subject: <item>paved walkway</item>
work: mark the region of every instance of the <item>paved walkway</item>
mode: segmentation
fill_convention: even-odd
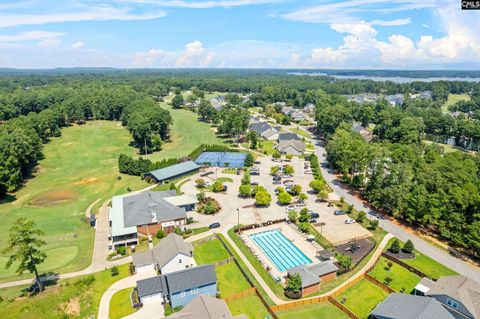
[[[118,281],[113,284],[106,290],[102,296],[99,307],[98,315],[97,319],[109,319],[109,312],[110,302],[113,295],[119,291],[124,289],[136,287],[136,281],[156,276],[157,272],[153,270],[151,271],[141,272],[131,276],[122,279]]]
[[[94,205],[96,205],[100,200],[101,199],[96,199],[90,206],[89,205],[85,211],[85,215],[87,219],[89,219],[91,214],[91,211]]]

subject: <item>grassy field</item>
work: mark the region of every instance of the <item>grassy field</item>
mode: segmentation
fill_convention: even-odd
[[[455,147],[447,144],[443,144],[437,143],[430,141],[427,140],[423,140],[422,142],[429,145],[434,144],[438,145],[442,147],[443,147],[445,153],[450,153],[458,151],[465,152],[466,152],[466,150],[459,147]]]
[[[381,257],[373,270],[369,274],[381,282],[386,283],[384,279],[388,277],[393,278],[389,286],[397,292],[401,292],[410,293],[418,283],[420,281],[421,277],[411,272],[405,268],[393,262],[390,269],[388,269],[388,261],[385,257]]]
[[[471,99],[469,95],[467,94],[449,94],[447,101],[446,101],[442,107],[442,111],[445,112],[447,112],[448,111],[450,106],[460,101],[468,101]]]
[[[91,317],[93,318],[97,316],[99,306],[101,297],[108,287],[117,281],[130,275],[128,265],[123,265],[119,267],[119,276],[111,277],[111,271],[107,270],[91,275],[65,280],[61,280],[58,285],[46,289],[43,293],[30,297],[23,297],[11,302],[8,301],[0,302],[0,317],[5,318],[44,319],[83,318]],[[1,296],[9,290],[17,292],[18,288],[9,288],[1,291]],[[85,283],[85,279],[93,277],[95,280],[89,285]]]
[[[132,307],[130,300],[130,294],[133,288],[128,288],[119,291],[113,295],[111,301],[110,300],[109,317],[111,319],[119,319],[129,315],[133,313],[137,310]]]
[[[216,267],[215,270],[217,275],[218,285],[218,289],[220,292],[220,298],[225,298],[241,292],[251,288],[248,282],[243,275],[234,262],[232,262],[227,264]]]
[[[230,256],[227,251],[219,240],[215,239],[216,240],[211,240],[196,246],[194,252],[194,256],[196,263],[200,265],[205,264],[210,264],[222,260],[229,258]]]
[[[269,155],[273,154],[275,152],[274,141],[261,141],[261,152],[266,154]]]
[[[252,295],[245,298],[229,302],[227,304],[231,312],[235,316],[242,314],[246,315],[250,319],[264,319],[269,315],[268,311],[260,300],[257,295]]]
[[[338,302],[345,299],[344,305],[358,316],[361,318],[367,318],[376,305],[385,299],[389,294],[381,288],[374,284],[364,279],[363,279],[337,297]]]
[[[0,216],[2,220],[0,227],[0,249],[5,245],[9,229],[13,221],[20,217],[32,218],[45,233],[47,260],[38,268],[41,272],[45,271],[66,272],[81,270],[90,264],[92,255],[94,232],[86,221],[84,212],[87,207],[97,199],[101,199],[99,205],[115,195],[127,192],[127,188],[140,189],[149,186],[137,177],[118,174],[117,161],[119,154],[136,155],[136,150],[128,145],[131,139],[129,132],[117,122],[105,121],[92,121],[80,126],[76,125],[63,129],[61,137],[52,139],[44,148],[45,158],[39,162],[38,170],[22,189],[13,194],[15,200],[0,205]],[[18,277],[14,272],[14,265],[8,270],[3,269],[8,257],[0,254],[0,282],[31,277],[28,273]]]
[[[449,268],[441,264],[427,256],[417,251],[415,253],[415,258],[411,259],[403,259],[402,261],[415,268],[428,275],[433,278],[437,279],[443,276],[456,275],[457,273]],[[395,239],[393,238],[387,243],[386,250],[390,247],[392,242]],[[402,241],[401,243],[402,247],[403,245]]]
[[[173,141],[164,144],[161,151],[150,154],[144,157],[154,161],[166,158],[176,158],[188,155],[193,150],[201,144],[222,144],[226,143],[226,140],[217,137],[210,124],[198,121],[198,115],[191,111],[182,109],[174,110],[165,102],[160,104],[169,110],[174,122],[171,131],[171,140]]]
[[[309,138],[311,138],[310,134],[309,134],[304,130],[297,127],[295,128],[289,128],[290,131],[302,137]]]
[[[315,319],[319,318],[338,319],[346,319],[349,317],[339,309],[331,304],[327,302],[321,303],[305,306],[300,308],[296,308],[291,310],[276,312],[276,315],[281,319],[296,319],[300,318],[305,319]]]

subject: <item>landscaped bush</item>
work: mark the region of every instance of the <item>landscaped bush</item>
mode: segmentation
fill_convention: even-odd
[[[123,256],[127,255],[126,254],[126,248],[125,246],[121,246],[116,249],[117,254],[119,254]]]
[[[289,193],[285,192],[280,192],[277,197],[278,201],[281,205],[286,205],[291,203],[292,201],[292,197]]]
[[[359,223],[362,223],[363,221],[366,217],[366,213],[362,211],[358,212],[358,213],[355,220]]]
[[[411,254],[414,252],[415,248],[413,242],[411,240],[407,240],[407,241],[404,245],[402,249],[402,251],[406,253]]]
[[[223,183],[217,180],[217,182],[216,180],[212,186],[212,191],[216,193],[221,192],[222,192],[224,187]]]
[[[297,196],[298,195],[302,192],[302,188],[301,185],[297,184],[296,184],[292,186],[291,186],[289,190],[288,191],[289,194],[293,196]]]
[[[270,194],[265,190],[263,189],[259,189],[261,190],[256,191],[255,198],[255,204],[258,206],[266,206],[270,205],[272,199]]]
[[[163,230],[159,230],[156,234],[156,238],[161,239],[165,237],[165,234]]]
[[[325,180],[321,179],[315,179],[309,183],[310,188],[316,193],[318,193],[323,190],[326,185],[326,184]]]
[[[119,275],[119,270],[117,266],[115,266],[111,268],[111,276],[114,277]]]
[[[204,200],[199,203],[197,210],[198,212],[209,215],[214,214],[220,211],[221,207],[218,202],[214,199],[210,197],[206,197]]]
[[[372,230],[376,230],[379,225],[379,221],[375,219],[376,220],[370,220],[368,229]]]
[[[302,279],[300,275],[301,274],[290,274],[287,279],[287,283],[285,289],[285,295],[288,297],[293,299],[297,299],[301,298],[302,294]]]
[[[196,186],[196,187],[200,188],[204,188],[205,186],[205,180],[201,178],[199,178],[195,180]]]
[[[392,242],[391,247],[390,245],[389,251],[396,254],[400,252],[401,248],[400,242],[399,240],[395,238]]]
[[[340,267],[341,267],[344,269],[350,269],[351,266],[353,261],[352,262],[352,257],[341,254],[338,254],[336,257],[337,260]]]
[[[251,153],[247,153],[244,163],[247,167],[253,166],[255,160],[252,154]]]
[[[250,185],[249,184],[239,185],[239,193],[241,197],[245,197],[246,198],[251,196],[251,192],[252,190]]]

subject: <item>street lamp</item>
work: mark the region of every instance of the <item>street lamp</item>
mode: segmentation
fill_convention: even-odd
[[[237,213],[237,226],[238,232],[240,232],[239,223],[239,209],[238,208],[236,209]]]

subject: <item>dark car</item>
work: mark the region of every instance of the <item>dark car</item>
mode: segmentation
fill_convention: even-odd
[[[338,215],[337,216],[341,215],[345,215],[346,214],[345,211],[341,210],[336,210],[334,213],[334,215]]]
[[[273,175],[273,180],[280,181],[281,179],[281,177],[277,175],[275,175],[274,177]]]
[[[228,189],[227,185],[223,185],[222,192],[226,192]]]
[[[257,186],[258,184],[258,182],[251,182],[250,185],[253,186]]]
[[[314,219],[315,218],[319,218],[319,214],[317,213],[311,213],[309,214],[310,218]]]
[[[310,219],[309,222],[312,223],[317,223],[317,219]]]
[[[259,161],[255,161],[254,164],[261,164],[261,162]]]
[[[209,225],[210,230],[211,229],[218,228],[220,227],[220,223],[216,222],[217,223],[213,223]]]

